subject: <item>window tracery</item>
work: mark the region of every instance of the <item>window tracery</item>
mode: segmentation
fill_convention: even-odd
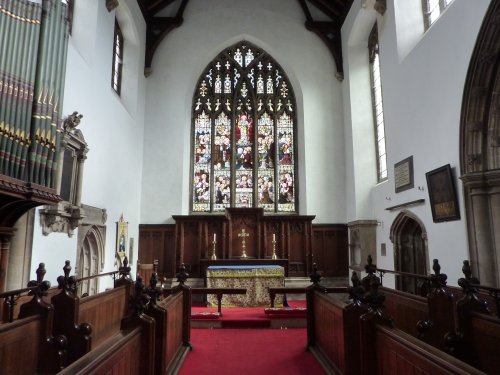
[[[261,207],[266,212],[297,213],[295,135],[296,119],[295,100],[291,86],[282,68],[266,52],[244,41],[224,50],[209,64],[201,75],[193,98],[192,187],[191,212],[222,212],[227,207]]]

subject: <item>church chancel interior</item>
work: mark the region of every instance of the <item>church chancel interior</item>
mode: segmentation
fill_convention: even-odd
[[[0,374],[10,374],[353,374],[498,374],[497,349],[500,343],[500,208],[498,197],[500,162],[500,0],[0,0]]]

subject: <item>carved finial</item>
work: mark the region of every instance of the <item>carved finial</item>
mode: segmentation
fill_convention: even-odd
[[[352,271],[351,281],[353,286],[353,287],[357,287],[361,285],[361,282],[358,275],[356,271]]]
[[[128,259],[125,255],[123,262],[123,266],[119,268],[120,277],[123,278],[130,278],[130,274],[131,268],[127,265],[129,264]]]
[[[435,274],[430,276],[431,280],[432,288],[442,288],[446,287],[447,281],[447,275],[442,273],[440,273],[441,267],[439,263],[438,259],[434,259],[433,262],[433,268],[432,266],[434,273]]]
[[[365,297],[365,301],[368,306],[369,310],[374,313],[387,324],[394,327],[394,322],[392,318],[384,313],[383,309],[384,309],[385,296],[379,293],[380,280],[376,277],[371,277],[369,285],[369,293]]]
[[[432,267],[435,274],[437,277],[440,273],[440,271],[441,267],[439,263],[438,259],[434,259],[433,262],[433,267]]]
[[[462,271],[465,277],[465,279],[471,283],[476,284],[480,284],[480,282],[478,278],[472,276],[472,271],[469,260],[464,260],[463,263]]]
[[[360,305],[363,301],[364,293],[364,289],[361,284],[361,282],[358,275],[356,271],[352,271],[351,281],[353,286],[348,288],[348,289],[349,298],[356,304]]]
[[[39,266],[36,271],[37,279],[38,280],[32,280],[28,282],[28,287],[36,287],[38,288],[34,290],[29,292],[29,295],[35,295],[39,297],[43,296],[47,294],[47,290],[49,289],[51,285],[49,281],[43,281],[43,278],[46,272],[44,263],[40,263]]]
[[[46,273],[45,265],[44,263],[40,263],[39,266],[36,271],[37,278],[37,282],[41,284]]]
[[[373,262],[372,256],[369,254],[367,258],[367,263],[365,266],[365,270],[369,275],[373,275],[376,271],[376,266]]]
[[[66,259],[65,264],[63,268],[64,276],[60,276],[57,278],[58,286],[59,289],[64,289],[67,291],[72,292],[76,292],[76,280],[75,276],[69,276],[70,272],[71,272],[72,268],[70,265],[70,261]]]
[[[136,279],[135,286],[135,294],[130,301],[133,309],[136,315],[141,315],[146,309],[151,300],[151,297],[145,293],[145,288],[142,277],[139,274]]]
[[[184,285],[189,276],[189,275],[186,270],[184,263],[180,265],[180,272],[176,274],[177,280],[181,285]]]
[[[478,293],[478,289],[472,285],[479,285],[480,283],[478,278],[472,276],[472,270],[470,264],[468,260],[464,260],[463,263],[462,271],[465,277],[458,280],[458,285],[463,289],[465,294],[475,298],[475,299],[479,300],[479,298],[476,294]]]
[[[310,276],[310,278],[311,282],[315,285],[317,285],[319,284],[321,279],[321,275],[319,271],[318,272],[317,264],[315,263],[313,263],[312,268],[312,272]]]
[[[70,265],[70,261],[68,260],[65,261],[65,266],[63,267],[63,271],[66,278],[68,278],[70,273],[72,269],[72,267]]]
[[[150,283],[150,287],[151,289],[155,289],[157,285],[158,281],[158,275],[155,268],[154,267],[152,274],[151,273]]]

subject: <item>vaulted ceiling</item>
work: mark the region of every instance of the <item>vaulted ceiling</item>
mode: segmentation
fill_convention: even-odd
[[[337,77],[342,80],[343,72],[341,41],[340,30],[346,16],[354,0],[297,0],[299,3],[304,13],[305,27],[319,36],[330,50],[335,61],[337,69]],[[146,42],[145,73],[148,76],[151,72],[151,65],[154,54],[158,46],[168,33],[175,28],[181,26],[183,19],[183,13],[190,0],[137,0],[147,24]],[[167,17],[157,16],[161,11],[175,3],[179,4],[175,15]],[[318,14],[318,9],[324,16],[319,20],[315,20],[312,14]]]

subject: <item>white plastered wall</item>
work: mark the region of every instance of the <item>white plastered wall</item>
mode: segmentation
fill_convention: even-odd
[[[185,11],[183,24],[168,35],[156,51],[152,66],[153,72],[147,81],[147,101],[141,223],[159,223],[172,222],[171,215],[189,214],[190,191],[191,115],[193,94],[199,76],[208,63],[223,49],[243,39],[253,43],[265,50],[281,65],[290,79],[297,100],[298,130],[299,198],[300,213],[316,215],[315,223],[332,223],[345,222],[344,150],[343,139],[341,85],[335,78],[336,67],[329,51],[316,35],[306,30],[304,24],[305,18],[298,2],[276,1],[217,0],[208,2],[203,0],[190,0]]]
[[[361,4],[354,4],[342,29],[344,44],[350,50],[345,61],[347,87],[343,87],[346,133],[346,143],[351,148],[346,154],[348,175],[346,191],[350,192],[347,210],[349,220],[374,219],[381,223],[377,228],[377,259],[379,268],[394,269],[393,247],[389,237],[391,225],[400,211],[385,208],[424,198],[426,203],[406,208],[423,221],[428,237],[429,269],[434,258],[439,259],[443,272],[447,274],[449,283],[455,285],[461,274],[462,260],[468,259],[468,252],[462,186],[459,178],[459,133],[463,88],[472,52],[481,23],[490,0],[455,0],[431,28],[417,40],[406,43],[396,37],[396,24],[398,34],[405,28],[404,22],[395,11],[399,1],[387,1],[387,10],[384,16],[378,15],[381,70],[388,164],[388,180],[381,184],[372,183],[364,176],[367,158],[360,158],[355,149],[365,142],[362,136],[373,137],[373,128],[368,129],[358,113],[353,114],[366,94],[362,80],[370,76],[357,71],[360,67],[357,61],[351,62],[350,58],[358,51],[347,43],[355,38],[360,29],[370,30],[375,18],[368,27],[356,23],[370,19],[362,16]],[[440,223],[434,223],[432,218],[425,173],[446,164],[450,164],[454,172],[462,220]],[[413,155],[414,175],[414,188],[396,194],[394,186],[394,164]],[[381,243],[387,244],[387,256],[381,256]],[[394,280],[387,276],[383,282],[393,286]],[[371,167],[375,169],[375,158]],[[365,184],[370,184],[368,192]]]
[[[89,147],[84,169],[82,196],[81,203],[107,209],[105,260],[104,272],[114,270],[116,242],[116,223],[122,213],[129,224],[129,238],[134,238],[134,253],[137,260],[138,228],[140,213],[140,196],[142,168],[145,82],[143,73],[144,61],[145,22],[135,0],[121,0],[119,7],[111,12],[106,11],[105,2],[100,0],[75,1],[73,32],[69,42],[63,117],[76,110],[84,116],[79,126]],[[53,233],[43,237],[37,211],[35,219],[33,251],[31,276],[35,277],[35,270],[40,262],[45,262],[47,269],[46,279],[55,285],[57,276],[61,275],[65,260],[70,260],[74,270],[77,250],[77,230],[70,239],[67,234]],[[120,98],[111,87],[111,72],[115,15],[120,24],[125,38],[122,94]],[[111,278],[104,278],[99,282],[101,290],[111,285]]]

